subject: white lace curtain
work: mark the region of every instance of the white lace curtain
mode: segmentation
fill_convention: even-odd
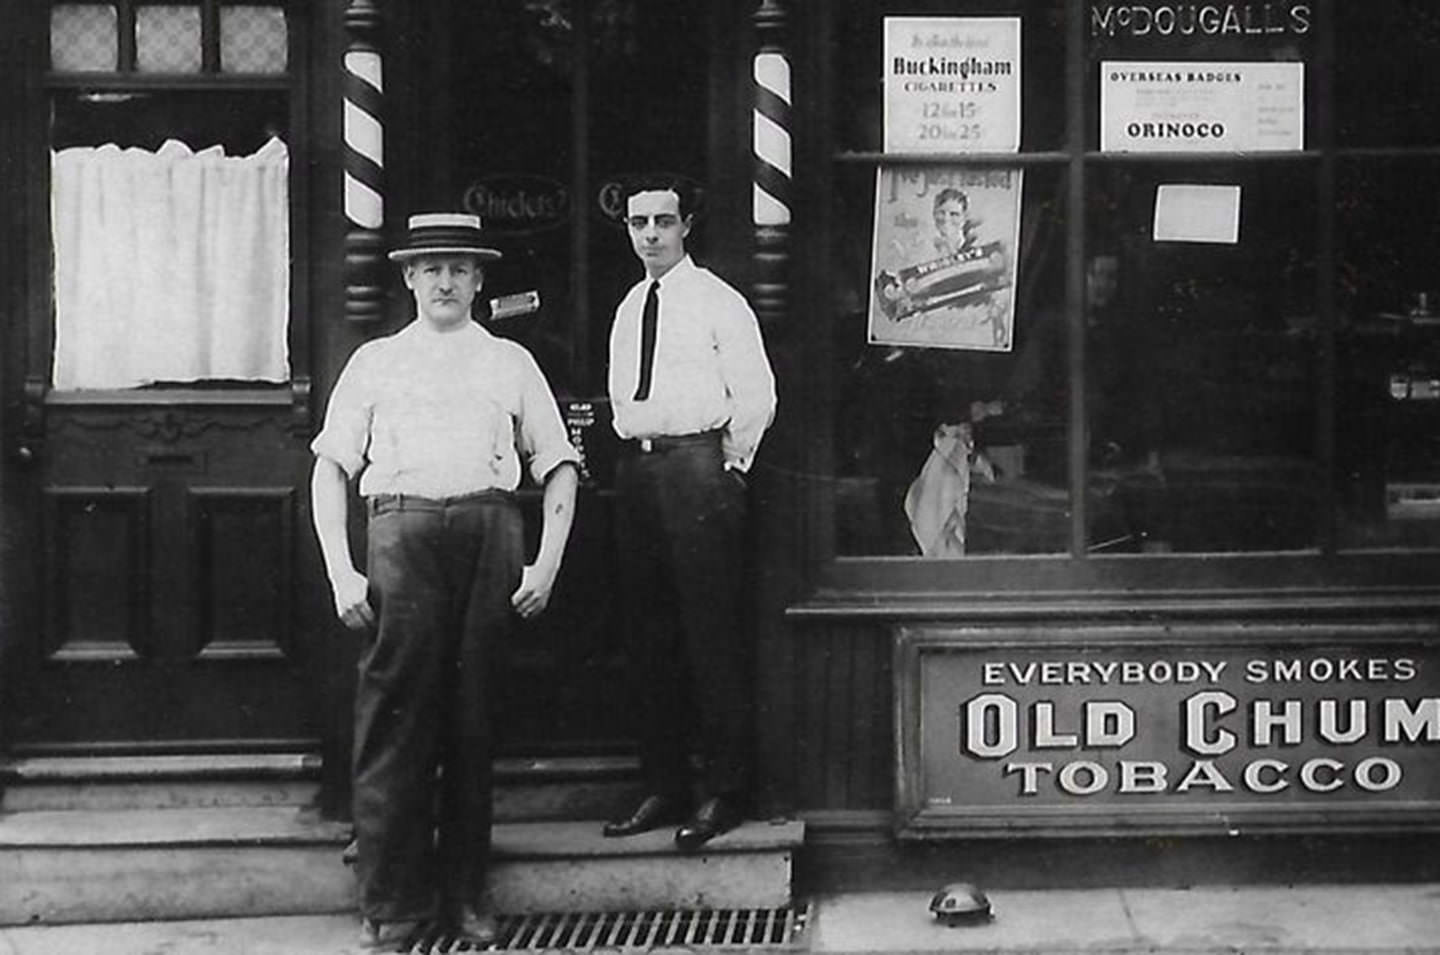
[[[158,382],[188,382],[217,379],[280,382],[288,380],[287,326],[289,306],[288,153],[284,143],[274,138],[253,155],[229,158],[219,146],[196,153],[180,141],[169,140],[156,152],[113,145],[69,148],[53,154],[52,203],[54,246],[55,335],[53,381],[55,389],[126,388]]]

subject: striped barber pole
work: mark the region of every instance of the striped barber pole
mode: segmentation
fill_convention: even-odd
[[[791,99],[791,81],[790,64],[783,53],[761,51],[754,58],[755,102],[753,115],[755,166],[753,200],[753,219],[756,226],[788,226],[791,220],[790,191],[792,174],[790,121]]]
[[[383,129],[381,121],[382,85],[381,55],[375,50],[354,49],[345,54],[344,115],[343,132],[345,148],[344,175],[344,202],[346,218],[359,228],[377,230],[383,226],[384,204],[382,193],[383,151]]]
[[[385,291],[381,278],[384,261],[383,129],[382,116],[382,59],[376,42],[381,26],[381,10],[376,0],[349,0],[345,15],[348,40],[343,62],[343,141],[344,212],[347,219],[345,242],[346,284],[345,314],[351,321],[370,322],[384,317]]]

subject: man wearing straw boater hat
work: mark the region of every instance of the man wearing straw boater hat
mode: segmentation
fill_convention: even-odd
[[[484,282],[484,264],[502,255],[483,243],[479,217],[457,213],[411,216],[406,243],[390,252],[415,300],[417,318],[395,334],[365,343],[353,353],[334,387],[322,431],[313,442],[312,512],[340,620],[363,634],[356,693],[353,810],[364,943],[379,948],[407,944],[439,917],[457,939],[480,945],[493,941],[496,925],[482,898],[491,827],[491,741],[487,656],[515,619],[540,614],[551,596],[573,517],[579,463],[548,383],[524,347],[496,337],[471,319],[471,305]],[[525,565],[521,515],[513,498],[524,467],[544,490],[540,544],[534,562]],[[348,480],[357,476],[368,513],[366,573],[353,566],[347,535]]]

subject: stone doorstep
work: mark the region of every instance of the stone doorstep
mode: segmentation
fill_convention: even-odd
[[[25,757],[0,762],[0,810],[10,813],[41,811],[103,811],[311,805],[319,800],[320,757],[306,753],[249,753],[136,756]]]
[[[0,924],[50,923],[328,913],[354,910],[353,876],[339,860],[349,827],[292,807],[227,809],[139,810],[120,812],[31,812],[0,815]],[[771,907],[789,904],[793,854],[803,840],[804,823],[751,823],[714,841],[705,852],[685,856],[675,851],[665,830],[620,840],[602,838],[599,822],[497,824],[491,891],[497,909],[518,914],[545,911],[683,907]]]

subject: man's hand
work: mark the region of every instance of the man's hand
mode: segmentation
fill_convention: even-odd
[[[331,581],[337,615],[347,628],[358,630],[374,627],[375,621],[375,614],[368,601],[368,579],[357,571],[342,572],[338,579]]]
[[[513,607],[522,618],[530,619],[544,611],[550,599],[558,572],[558,568],[553,569],[542,567],[536,563],[524,567],[520,586],[512,595],[511,602]]]

